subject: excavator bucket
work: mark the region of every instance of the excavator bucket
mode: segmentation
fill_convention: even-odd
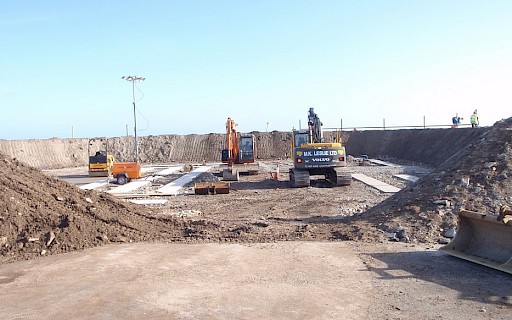
[[[498,220],[498,216],[478,213],[470,211],[462,210],[459,214],[458,229],[455,238],[448,244],[440,248],[440,250],[450,255],[476,263],[512,274],[512,226],[506,224]]]
[[[194,184],[194,190],[196,195],[207,195],[224,194],[228,194],[230,190],[230,184],[225,182],[200,182]]]

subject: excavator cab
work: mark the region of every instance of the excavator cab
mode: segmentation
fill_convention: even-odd
[[[294,130],[293,133],[293,147],[301,147],[301,146],[310,142],[310,136],[309,131],[303,130]]]
[[[255,160],[255,139],[254,135],[244,134],[245,135],[240,135],[239,142],[239,153],[237,161],[237,163],[253,163]]]

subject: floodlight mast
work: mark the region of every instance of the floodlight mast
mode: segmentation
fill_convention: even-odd
[[[134,146],[135,151],[134,160],[136,162],[138,162],[139,158],[138,153],[138,147],[137,130],[136,113],[135,92],[134,90],[135,86],[135,82],[140,82],[145,80],[145,78],[144,77],[132,76],[123,76],[122,79],[132,82],[132,92],[133,102],[134,122],[134,142],[135,148]]]

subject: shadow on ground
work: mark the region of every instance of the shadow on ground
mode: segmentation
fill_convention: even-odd
[[[289,189],[293,188],[290,181],[286,180],[287,181],[274,180],[270,178],[261,181],[253,182],[237,182],[231,184],[231,189],[236,190],[272,189]],[[311,187],[318,188],[335,188],[336,186],[329,182],[323,179],[313,180],[312,178],[311,183]]]
[[[376,274],[378,279],[386,281],[399,281],[408,278],[416,279],[442,286],[458,292],[458,298],[482,303],[502,305],[508,308],[512,307],[512,286],[508,286],[504,291],[503,283],[511,283],[512,275],[447,255],[437,250],[428,251],[389,253],[372,253],[367,255],[378,262],[367,264],[368,269]]]

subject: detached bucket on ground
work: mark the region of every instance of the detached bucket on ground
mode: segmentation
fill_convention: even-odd
[[[512,227],[505,224],[497,220],[497,216],[463,210],[459,214],[458,228],[456,236],[450,243],[440,248],[444,252],[453,256],[499,270],[512,274]]]
[[[194,184],[194,190],[195,194],[200,195],[207,195],[224,194],[228,194],[230,190],[230,186],[229,183],[223,182],[200,182]]]

